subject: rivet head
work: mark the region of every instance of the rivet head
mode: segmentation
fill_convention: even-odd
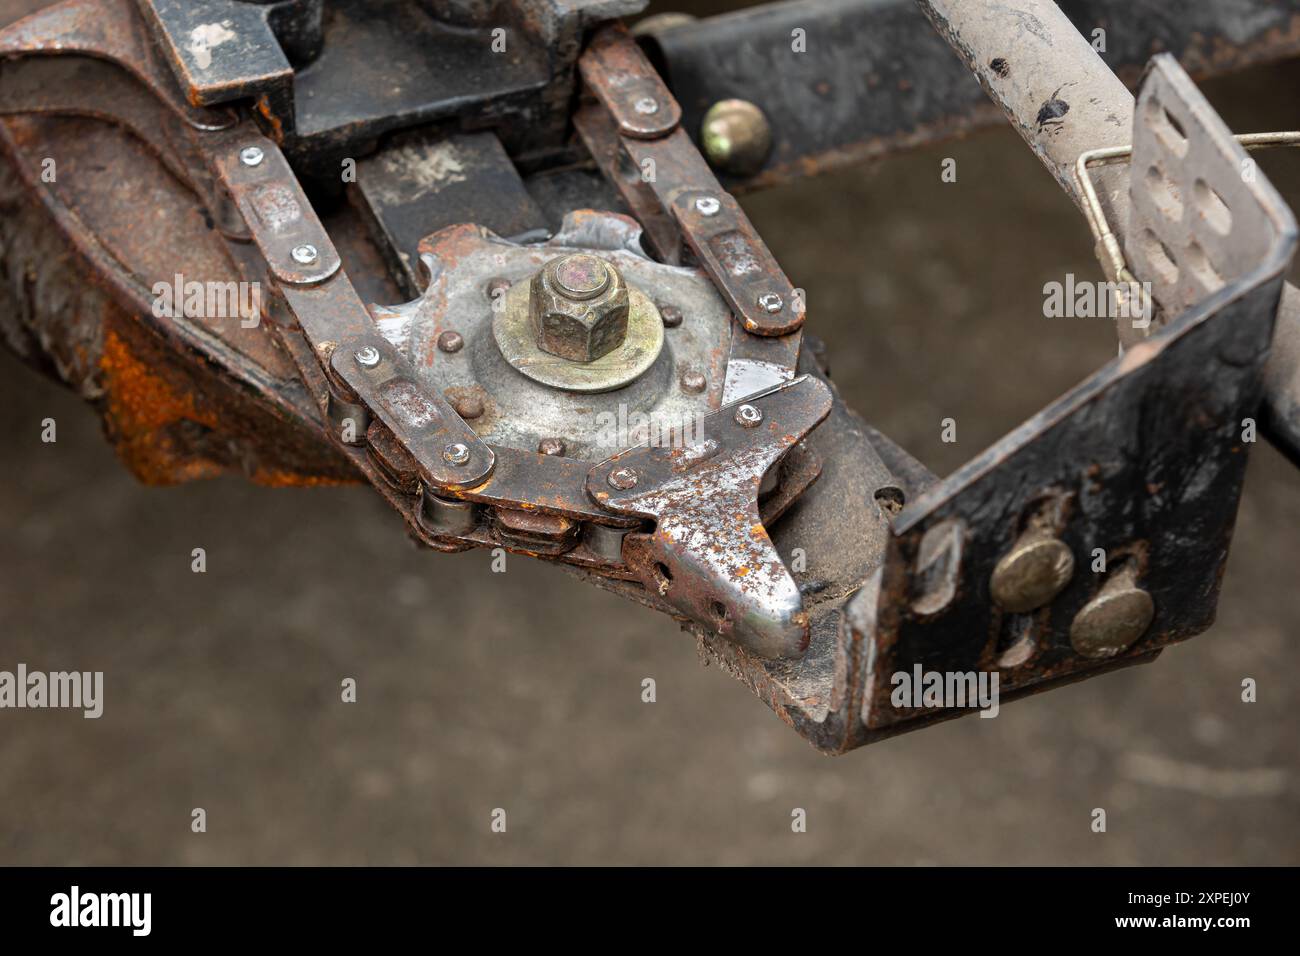
[[[464,342],[463,336],[459,332],[448,330],[441,333],[436,340],[438,349],[443,352],[450,354],[458,352],[463,348]]]
[[[503,277],[493,277],[487,283],[485,287],[485,291],[489,300],[495,302],[506,292],[510,289],[512,285],[511,281]]]
[[[683,321],[683,314],[680,308],[676,306],[668,304],[660,304],[658,306],[661,318],[663,323],[666,328],[675,328],[680,326]]]
[[[638,481],[638,477],[635,471],[630,468],[624,467],[613,469],[607,479],[607,483],[612,487],[619,490],[628,490],[634,487]]]
[[[356,351],[355,358],[358,364],[365,368],[373,368],[379,364],[380,358],[380,354],[378,350],[372,346],[366,346]]]
[[[264,152],[260,147],[254,146],[248,146],[241,150],[240,155],[240,160],[243,165],[250,167],[255,167],[261,164],[264,158]]]
[[[294,261],[302,265],[309,265],[315,263],[318,257],[318,252],[315,246],[308,244],[302,244],[297,246],[293,249],[291,254]]]
[[[708,217],[714,216],[720,211],[721,205],[718,199],[710,196],[697,198],[694,205],[697,211],[702,215]]]
[[[641,97],[635,101],[634,108],[635,112],[641,115],[652,115],[659,111],[659,104],[653,97]]]
[[[707,387],[707,378],[702,371],[692,368],[686,368],[680,375],[679,382],[682,389],[688,393],[697,394],[704,392]]]
[[[453,402],[453,408],[462,419],[471,420],[479,418],[484,414],[485,408],[484,402],[478,395],[462,395]]]
[[[763,166],[771,150],[772,138],[770,126],[762,110],[753,103],[742,99],[726,99],[713,104],[705,114],[701,127],[701,147],[706,158],[712,167],[737,176],[749,176],[759,171]]]
[[[447,445],[443,452],[443,456],[444,460],[453,465],[464,465],[469,461],[471,456],[469,448],[464,443],[455,442]]]
[[[1133,583],[1131,577],[1121,576],[1111,581],[1077,613],[1071,625],[1070,638],[1072,646],[1081,656],[1097,659],[1113,657],[1128,649],[1148,630],[1154,618],[1154,602],[1150,594]]]
[[[1031,531],[1022,536],[1011,549],[997,562],[990,579],[990,591],[994,601],[1005,610],[1014,613],[1026,613],[1050,603],[1070,581],[1074,568],[1073,554],[1065,543],[1048,533]]]
[[[744,428],[752,428],[757,426],[763,421],[763,412],[757,407],[750,404],[743,404],[737,408],[734,417],[735,421]]]
[[[563,439],[556,437],[548,437],[540,440],[538,444],[538,453],[549,456],[563,456],[566,450],[566,446]]]
[[[783,299],[778,293],[765,293],[757,297],[757,304],[766,312],[772,314],[779,313],[783,307]]]

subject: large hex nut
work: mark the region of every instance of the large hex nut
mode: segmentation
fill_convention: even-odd
[[[546,264],[533,278],[530,285],[530,317],[538,345],[543,351],[577,362],[591,362],[621,345],[627,334],[629,299],[627,287],[619,271],[612,265],[593,255],[578,253],[559,257]]]

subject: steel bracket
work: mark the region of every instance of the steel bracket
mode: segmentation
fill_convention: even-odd
[[[655,532],[625,546],[625,559],[647,588],[696,621],[764,658],[797,658],[808,648],[809,625],[798,587],[768,536],[759,509],[760,487],[772,467],[831,412],[831,394],[824,382],[804,375],[705,416],[689,432],[680,429],[658,445],[643,444],[593,466],[587,481],[588,493],[605,507],[617,513],[656,519]]]

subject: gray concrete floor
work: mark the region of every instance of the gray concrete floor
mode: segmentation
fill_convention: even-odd
[[[668,621],[523,558],[494,575],[488,554],[441,556],[415,551],[378,497],[358,489],[266,490],[232,478],[163,490],[137,486],[117,463],[88,408],[4,357],[0,376],[0,666],[105,671],[103,719],[56,711],[0,711],[0,863],[529,863],[864,863],[1295,864],[1300,856],[1300,750],[1294,713],[1300,702],[1300,477],[1268,446],[1256,447],[1215,628],[1151,664],[1006,706],[998,720],[962,719],[833,759],[817,755],[731,677],[698,663],[693,642]],[[834,378],[855,408],[941,473],[950,471],[1114,354],[1106,322],[1041,318],[1041,284],[1069,273],[1097,277],[1083,220],[1012,134],[1002,129],[746,200],[752,216],[797,284],[809,290],[810,327],[830,343]],[[1295,68],[1214,84],[1215,99],[1238,129],[1293,128]],[[1293,159],[1266,161],[1293,200],[1300,197]],[[940,419],[958,418],[958,444],[939,442]],[[42,418],[57,418],[59,442],[39,442]],[[1239,701],[1243,677],[1259,681],[1259,703]],[[940,184],[939,163],[958,159],[958,183]],[[358,703],[339,701],[342,678],[358,680]],[[208,573],[190,573],[193,547],[207,549]],[[640,702],[642,678],[656,678],[658,702]],[[1089,830],[1094,807],[1108,810],[1108,832]],[[207,810],[207,833],[190,832],[193,807]],[[807,833],[790,832],[794,807],[808,811]],[[490,832],[490,814],[507,810],[507,833]]]

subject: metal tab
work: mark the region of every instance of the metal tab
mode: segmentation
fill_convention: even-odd
[[[215,149],[213,160],[216,172],[234,198],[275,278],[290,285],[308,285],[322,282],[339,271],[341,259],[282,152],[273,142],[256,133],[247,122],[238,131],[220,134],[224,148]],[[308,249],[314,254],[310,259],[294,252]]]
[[[615,120],[622,135],[639,139],[653,139],[666,135],[677,127],[681,117],[680,107],[658,74],[650,68],[639,48],[622,25],[606,27],[595,36],[579,61],[581,73],[588,86],[598,96]]]
[[[492,470],[495,460],[493,452],[465,423],[442,397],[426,389],[415,377],[409,364],[377,330],[371,335],[344,340],[331,354],[331,368],[390,429],[398,441],[415,458],[423,479],[438,488],[459,489],[478,485]]]
[[[666,125],[651,134],[651,125],[627,118],[628,98],[650,87],[660,91],[645,97],[652,101],[666,99],[678,108],[647,59],[623,28],[607,28],[599,33],[579,62],[588,87],[612,115],[622,135],[622,147],[664,210],[672,216],[686,240],[747,332],[761,336],[783,336],[801,329],[805,315],[804,303],[736,201],[722,188],[712,170],[683,130]],[[602,146],[599,122],[589,120],[581,126],[606,177],[632,199],[634,205],[644,205],[644,189],[630,186],[619,165],[618,157]]]
[[[139,5],[151,22],[160,48],[164,50],[188,101],[199,106],[214,106],[245,98],[257,98],[262,111],[283,132],[294,131],[293,70],[270,25],[270,6],[225,0],[142,0]]]
[[[638,446],[592,467],[586,484],[590,495],[611,511],[656,519],[655,531],[649,535],[629,535],[624,544],[624,558],[644,586],[699,623],[706,625],[765,659],[800,657],[809,644],[809,623],[798,588],[765,530],[757,505],[760,487],[767,470],[829,414],[832,402],[829,388],[819,380],[805,376],[749,398],[744,405],[727,406],[704,418],[689,434],[677,432],[665,443]]]

